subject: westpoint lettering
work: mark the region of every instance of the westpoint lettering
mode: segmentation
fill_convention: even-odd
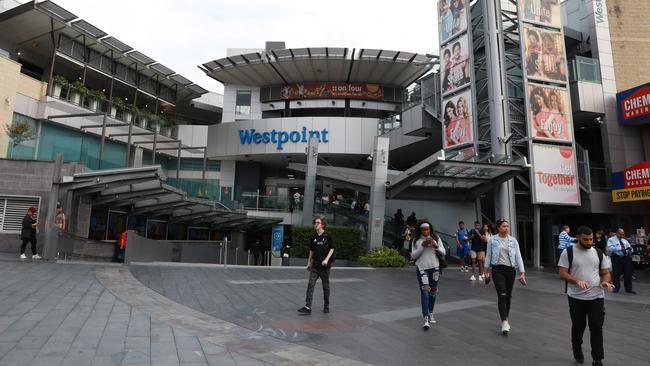
[[[278,131],[274,129],[270,131],[260,132],[253,129],[239,130],[240,144],[249,144],[272,143],[276,144],[277,150],[283,150],[283,145],[288,142],[296,143],[301,142],[306,143],[310,139],[314,137],[319,139],[319,142],[327,143],[329,131],[325,128],[321,130],[309,130],[304,125],[301,130],[287,131]]]

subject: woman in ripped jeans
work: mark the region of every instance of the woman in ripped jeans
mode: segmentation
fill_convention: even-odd
[[[421,298],[422,312],[424,320],[423,329],[428,331],[431,323],[436,323],[433,314],[440,273],[439,262],[436,251],[444,256],[445,252],[444,246],[438,242],[439,238],[435,233],[431,224],[427,220],[422,220],[419,226],[419,235],[412,248],[411,257],[415,261],[417,278],[421,293]]]

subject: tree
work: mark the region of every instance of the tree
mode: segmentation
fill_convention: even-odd
[[[5,125],[4,128],[7,135],[12,142],[11,156],[13,153],[13,148],[23,143],[23,142],[32,140],[37,138],[37,133],[31,129],[31,127],[29,123],[25,121],[21,121],[16,123],[12,125]]]

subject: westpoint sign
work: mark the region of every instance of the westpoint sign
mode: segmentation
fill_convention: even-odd
[[[301,130],[285,131],[287,130],[278,130],[274,129],[270,131],[265,131],[261,132],[254,129],[239,130],[239,134],[240,144],[266,144],[271,143],[276,144],[276,150],[283,150],[283,145],[288,142],[295,143],[301,142],[306,143],[310,139],[314,137],[319,139],[319,142],[327,143],[329,131],[325,128],[321,130],[309,130],[304,125]]]

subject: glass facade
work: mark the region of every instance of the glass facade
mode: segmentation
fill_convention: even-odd
[[[236,96],[235,119],[247,119],[250,117],[251,107],[251,90],[237,90]]]
[[[36,147],[38,143],[38,139],[33,139],[31,140],[23,141],[19,144],[15,144],[10,141],[8,148],[7,155],[10,159],[25,160],[31,160],[35,158]],[[13,115],[12,125],[15,126],[21,123],[26,123],[29,127],[30,131],[34,133],[38,133],[38,122],[34,119],[15,113]]]
[[[179,186],[176,178],[167,178],[166,183],[174,187],[176,187],[186,192],[189,196],[199,198],[214,200],[219,200],[220,185],[218,179],[206,179],[205,182],[201,179],[180,178],[180,186]]]

